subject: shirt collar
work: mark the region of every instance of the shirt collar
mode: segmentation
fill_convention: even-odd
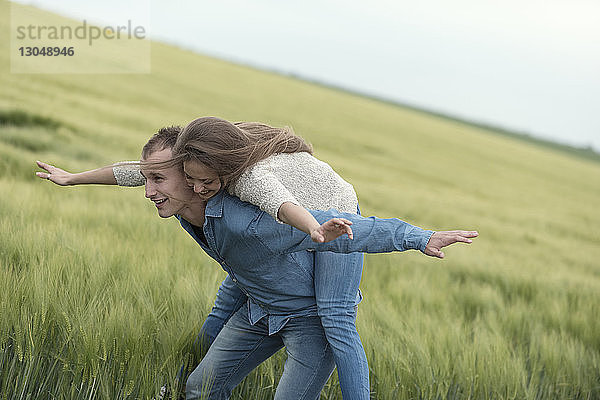
[[[218,218],[222,217],[223,213],[224,194],[224,190],[220,190],[216,195],[209,199],[206,205],[205,210],[205,217],[213,217]]]

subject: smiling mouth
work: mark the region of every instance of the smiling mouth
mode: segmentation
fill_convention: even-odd
[[[153,201],[157,207],[161,205],[165,202],[166,202],[167,199],[165,198],[166,199],[157,200],[153,200]]]

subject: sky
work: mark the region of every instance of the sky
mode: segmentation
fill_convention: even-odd
[[[376,0],[366,1],[316,0],[291,1],[263,0],[226,0],[214,1],[172,0],[168,2],[157,0],[18,0],[24,3],[100,24],[116,25],[128,20],[146,27],[150,37],[201,53],[261,68],[280,71],[442,113],[580,147],[591,147],[600,153],[600,0]]]

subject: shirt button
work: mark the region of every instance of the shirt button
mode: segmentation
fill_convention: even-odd
[[[237,279],[236,278],[232,278],[233,282],[237,283]]]

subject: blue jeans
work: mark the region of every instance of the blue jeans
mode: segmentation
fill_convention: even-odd
[[[239,310],[242,305],[246,304],[247,298],[245,294],[232,282],[229,275],[221,284],[217,293],[213,307],[202,326],[193,345],[193,352],[201,357],[208,350],[226,322],[228,321],[235,312]],[[185,379],[186,368],[186,364],[182,364],[177,375],[178,380]]]
[[[189,377],[186,384],[186,399],[228,399],[232,391],[252,370],[279,350],[285,346],[287,355],[283,373],[275,393],[275,400],[318,399],[322,389],[335,367],[332,352],[324,333],[319,317],[313,316],[291,318],[280,331],[273,335],[268,336],[268,326],[264,318],[254,325],[250,324],[246,309],[242,307],[227,322],[198,366]]]
[[[315,293],[319,316],[328,341],[331,346],[337,368],[343,400],[368,400],[370,396],[369,377],[369,369],[366,356],[355,324],[356,316],[356,301],[361,278],[364,255],[362,253],[342,254],[327,252],[315,252],[315,272],[314,277]]]
[[[210,313],[207,317],[202,327],[196,340],[202,347],[206,351],[218,335],[224,325],[239,308],[247,302],[247,297],[231,280],[228,275],[220,286],[216,296],[214,305]]]
[[[315,252],[315,272],[314,277],[316,301],[320,318],[328,341],[332,348],[337,368],[343,400],[366,400],[370,399],[369,369],[365,352],[355,325],[356,317],[356,310],[355,306],[362,274],[364,255],[361,253],[343,254],[328,252]],[[357,214],[360,215],[360,208],[357,208]]]

